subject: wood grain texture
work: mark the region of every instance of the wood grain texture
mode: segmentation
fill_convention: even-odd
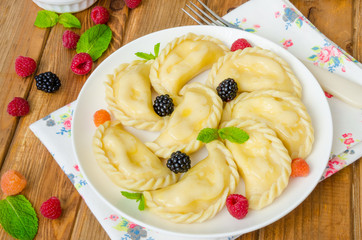
[[[32,203],[39,217],[39,229],[36,239],[110,239],[104,231],[70,181],[48,151],[29,129],[29,125],[57,109],[75,100],[89,75],[79,76],[72,73],[69,66],[76,50],[65,49],[60,42],[65,28],[59,24],[49,29],[39,29],[33,25],[37,11],[42,10],[29,0],[2,0],[0,4],[0,82],[0,160],[1,174],[11,168],[23,173],[29,182],[23,193]],[[276,222],[261,229],[243,235],[237,240],[319,239],[361,239],[362,193],[361,179],[362,167],[360,160],[317,185],[308,198],[293,211]],[[143,0],[141,5],[135,9],[128,9],[123,0],[100,0],[95,4],[103,6],[110,10],[111,17],[108,23],[114,34],[109,48],[93,65],[93,70],[109,55],[125,44],[149,33],[168,28],[187,25],[197,24],[180,10],[189,0]],[[292,0],[291,2],[324,34],[360,61],[362,60],[362,0]],[[53,94],[47,94],[36,89],[33,75],[23,79],[16,75],[14,68],[14,61],[18,55],[33,57],[38,63],[36,74],[48,71],[56,73],[62,81],[62,86],[59,91]],[[31,113],[23,118],[11,118],[6,112],[6,105],[15,96],[26,97],[31,105]],[[61,201],[63,212],[61,218],[54,220],[45,219],[39,212],[40,204],[52,196],[57,196]],[[224,15],[248,0],[202,0],[219,15]],[[94,25],[90,17],[91,8],[75,14],[81,21],[82,29],[71,29],[80,34],[90,27]],[[0,228],[0,239],[13,239]],[[5,198],[1,192],[0,197]]]

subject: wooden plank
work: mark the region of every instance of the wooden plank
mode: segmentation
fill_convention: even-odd
[[[78,240],[79,239],[100,239],[104,240],[109,239],[109,237],[100,224],[90,211],[87,205],[82,201],[77,218],[77,219],[74,225],[74,230],[72,235],[70,239]]]
[[[0,39],[0,89],[4,89],[0,95],[0,166],[2,164],[19,119],[11,116],[6,111],[8,103],[15,97],[27,97],[30,88],[32,83],[33,76],[25,78],[20,77],[16,74],[14,66],[15,60],[18,56],[25,56],[33,58],[38,63],[42,52],[43,46],[47,39],[48,31],[33,27],[37,12],[37,6],[31,1],[22,0],[15,3],[8,1],[1,1],[0,29],[2,35]],[[27,16],[27,18],[23,17],[17,17],[20,16]]]

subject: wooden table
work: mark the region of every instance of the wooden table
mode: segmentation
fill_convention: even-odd
[[[59,24],[52,28],[42,29],[33,26],[39,8],[30,0],[1,0],[0,7],[0,110],[0,160],[1,174],[10,169],[16,169],[26,176],[28,184],[23,193],[31,202],[36,210],[39,218],[39,228],[36,239],[108,239],[107,235],[90,211],[81,197],[47,150],[29,129],[29,125],[59,108],[75,100],[89,74],[84,76],[75,75],[70,68],[70,62],[76,52],[64,48],[60,40],[65,28]],[[320,183],[309,197],[296,209],[280,220],[262,229],[244,235],[238,239],[362,239],[361,224],[362,204],[362,163],[358,161]],[[111,17],[108,23],[114,33],[109,49],[95,63],[95,67],[114,51],[125,44],[146,34],[159,30],[179,26],[196,24],[181,11],[187,0],[145,0],[137,9],[129,10],[122,0],[100,0],[96,3],[110,9]],[[292,0],[296,7],[328,37],[360,61],[362,60],[362,0]],[[47,94],[36,89],[34,75],[26,78],[18,77],[14,70],[14,60],[20,55],[33,57],[38,65],[36,74],[48,71],[56,73],[62,81],[62,87],[57,93]],[[60,199],[63,210],[63,216],[55,221],[42,217],[39,211],[41,203],[52,196],[56,196]],[[19,118],[11,117],[6,111],[6,106],[15,96],[27,98],[31,106],[31,112],[27,116]],[[245,0],[208,0],[206,4],[220,15],[224,15],[229,11],[247,1]],[[90,17],[90,9],[74,14],[81,22],[82,28],[74,31],[81,33],[94,25]],[[1,227],[0,239],[12,239]],[[1,192],[1,198],[5,197]]]

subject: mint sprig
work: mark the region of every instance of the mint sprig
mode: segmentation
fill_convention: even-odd
[[[121,194],[125,197],[129,199],[136,200],[136,202],[140,202],[139,203],[138,209],[141,211],[143,211],[145,208],[145,202],[144,195],[141,193],[135,193],[123,191],[121,191]]]
[[[235,127],[231,126],[233,127],[227,127],[219,129],[218,132],[221,139],[226,139],[230,141],[230,142],[239,143],[243,143],[249,139],[249,135],[243,130],[239,128]]]
[[[199,133],[197,137],[197,140],[201,141],[205,143],[208,143],[219,138],[218,131],[217,129],[213,128],[203,128]]]
[[[83,52],[87,53],[91,56],[93,61],[97,60],[109,46],[112,36],[112,32],[109,26],[102,24],[98,24],[90,28],[81,35],[79,40],[77,44],[76,52],[79,53]]]
[[[154,54],[150,53],[138,52],[135,53],[136,56],[146,60],[149,60],[156,59],[158,56],[159,55],[160,43],[157,43],[154,47]]]
[[[30,202],[22,195],[18,195],[14,196],[9,196],[4,199],[0,201],[0,223],[6,232],[12,236],[17,239],[24,240],[30,240],[34,238],[38,230],[38,219],[35,211]]]
[[[55,26],[57,24],[59,17],[57,13],[50,11],[46,10],[42,10],[38,12],[37,15],[34,25],[41,28],[46,28]]]
[[[63,25],[66,28],[81,28],[81,24],[79,20],[73,15],[69,13],[62,13],[59,17],[59,23]]]
[[[245,142],[249,139],[249,135],[243,130],[239,128],[235,127],[227,127],[219,129],[209,128],[205,128],[200,131],[196,139],[205,143],[208,143],[219,138],[219,137],[224,140],[225,139],[229,140],[231,142],[238,143],[240,144]]]

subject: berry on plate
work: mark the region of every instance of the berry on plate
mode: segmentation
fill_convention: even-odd
[[[61,205],[59,199],[56,197],[52,197],[47,200],[48,201],[43,202],[40,208],[40,211],[43,216],[50,219],[55,219],[59,218],[62,212]]]
[[[44,72],[46,73],[42,73],[36,76],[35,77],[37,89],[48,93],[52,93],[57,91],[60,88],[61,84],[61,83],[57,75],[51,72]]]
[[[226,200],[226,205],[228,210],[231,215],[237,219],[241,219],[245,217],[247,215],[249,206],[247,198],[246,199],[243,195],[237,194],[232,194],[228,196]]]
[[[172,98],[167,94],[163,95],[157,96],[153,104],[154,111],[160,116],[163,117],[169,115],[171,115],[174,109],[174,106]]]
[[[91,71],[93,62],[91,56],[87,53],[77,53],[73,58],[71,65],[71,70],[76,74],[80,75],[84,75]]]
[[[106,122],[111,120],[111,116],[110,115],[106,110],[102,109],[101,109],[97,111],[96,111],[93,116],[93,121],[96,127],[97,127]]]
[[[248,47],[252,47],[250,43],[245,39],[243,38],[239,38],[241,39],[238,39],[233,43],[231,47],[231,51],[235,51],[241,49],[241,50],[246,48]]]
[[[16,97],[8,104],[7,109],[7,111],[10,115],[15,116],[24,116],[28,114],[30,107],[28,101],[23,98],[17,97]]]
[[[178,151],[171,153],[171,157],[167,160],[167,164],[166,165],[172,172],[177,173],[183,173],[188,171],[191,167],[191,161],[188,155],[179,151]]]
[[[308,176],[309,172],[309,166],[307,162],[304,159],[300,158],[296,158],[292,160],[291,167],[291,177],[303,177]]]
[[[125,0],[125,2],[128,8],[134,9],[135,8],[140,4],[142,0]]]
[[[35,72],[37,66],[35,60],[29,57],[20,56],[16,58],[15,63],[15,70],[18,76],[25,77],[29,76]]]
[[[80,37],[79,35],[72,31],[68,30],[67,30],[63,33],[62,40],[63,45],[65,48],[74,49],[75,49],[77,45],[78,41]]]
[[[220,97],[224,102],[228,102],[232,100],[236,97],[238,91],[238,87],[237,84],[234,79],[230,78],[228,78],[224,80],[217,86],[217,92]]]
[[[3,193],[9,196],[11,195],[15,195],[21,192],[25,187],[27,183],[27,182],[24,176],[19,172],[15,170],[9,170],[3,174],[1,178],[1,188],[3,192]]]
[[[101,6],[97,6],[93,8],[91,12],[91,17],[94,23],[97,24],[104,24],[108,22],[109,18],[109,13],[107,9]]]

